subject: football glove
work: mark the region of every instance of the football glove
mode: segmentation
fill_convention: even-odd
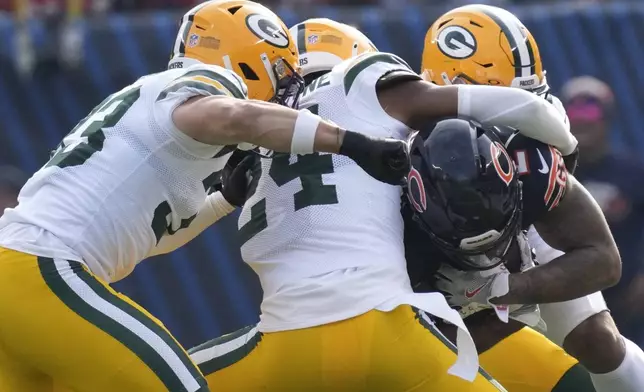
[[[255,163],[259,159],[257,155],[249,151],[236,150],[230,158],[222,171],[221,187],[220,191],[228,203],[237,207],[242,207],[246,200],[248,187],[250,182],[250,173]]]
[[[399,140],[379,138],[375,138],[355,132],[349,131],[345,131],[343,142],[340,148],[339,153],[352,159],[366,172],[377,180],[393,185],[404,185],[405,178],[410,169],[410,162],[407,144],[406,142]]]

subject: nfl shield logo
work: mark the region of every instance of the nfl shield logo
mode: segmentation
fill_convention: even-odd
[[[318,41],[318,36],[316,35],[309,35],[308,38],[308,44],[316,44]]]
[[[200,37],[196,34],[191,34],[189,38],[188,47],[192,47],[196,46],[199,42]]]

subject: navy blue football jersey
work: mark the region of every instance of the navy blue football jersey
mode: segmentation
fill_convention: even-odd
[[[504,143],[508,153],[514,162],[516,173],[522,183],[522,229],[527,230],[531,225],[557,206],[565,196],[568,173],[561,153],[553,147],[522,135],[516,131],[494,129]],[[429,240],[429,236],[413,221],[413,210],[404,203],[403,214],[405,225],[405,247],[408,270],[412,283],[417,291],[431,291],[431,282],[435,272],[443,262],[449,262],[449,258]]]

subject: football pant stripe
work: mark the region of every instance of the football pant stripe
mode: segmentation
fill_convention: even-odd
[[[252,325],[232,333],[209,341],[190,350],[189,351],[192,359],[199,367],[205,376],[232,365],[247,356],[257,347],[261,340],[262,335],[257,329],[256,325]]]
[[[562,392],[585,391],[595,391],[595,389],[589,374],[578,362],[566,371],[566,372],[552,390],[552,392]]]
[[[83,265],[77,262],[39,257],[38,263],[41,274],[47,285],[58,298],[75,313],[123,344],[142,360],[159,378],[170,391],[178,391],[195,392],[200,391],[206,386],[205,381],[188,356],[168,332],[140,311],[111,292],[100,282],[84,269]]]
[[[413,309],[416,314],[416,318],[419,323],[427,330],[431,333],[438,339],[446,346],[456,354],[458,354],[457,347],[448,339],[443,334],[435,325],[429,316],[423,311],[414,307]],[[483,369],[479,367],[479,373],[486,379],[501,391],[505,391],[505,389],[488,373]]]

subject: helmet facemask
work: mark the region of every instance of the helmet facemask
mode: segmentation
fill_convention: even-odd
[[[300,74],[287,62],[280,58],[271,65],[271,68],[269,74],[273,82],[275,94],[269,101],[270,102],[293,108],[296,108],[301,94],[303,92],[305,85],[304,80]]]
[[[420,217],[416,212],[413,218],[429,236],[434,244],[446,254],[457,268],[465,270],[490,270],[506,262],[505,257],[512,243],[521,232],[522,210],[522,202],[521,183],[519,180],[516,195],[516,205],[510,218],[501,230],[492,229],[479,235],[462,239],[458,244],[441,238],[434,233]]]

